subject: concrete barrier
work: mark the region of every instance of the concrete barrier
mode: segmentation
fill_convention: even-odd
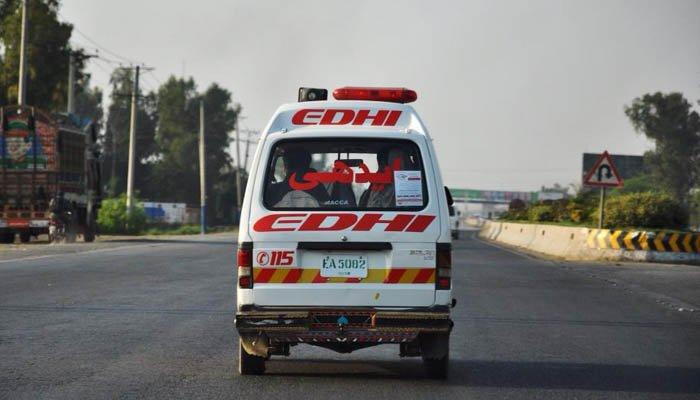
[[[479,230],[479,237],[534,252],[569,260],[647,261],[654,262],[700,264],[700,234],[638,231],[630,231],[568,227],[553,225],[487,221]]]

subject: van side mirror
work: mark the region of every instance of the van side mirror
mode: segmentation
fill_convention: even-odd
[[[451,206],[455,203],[454,202],[451,193],[446,185],[445,187],[444,187],[447,200],[448,205]]]

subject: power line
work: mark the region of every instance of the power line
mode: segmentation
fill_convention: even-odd
[[[153,82],[155,81],[149,80],[147,83],[146,80],[142,80],[142,83],[145,83],[148,89],[152,92],[156,92],[151,85],[158,87],[161,86],[156,83]],[[143,74],[142,77],[145,78],[147,77],[147,74]],[[148,83],[149,82],[151,83]]]
[[[160,86],[164,85],[163,84],[162,80],[158,78],[157,74],[151,69],[152,70],[147,70],[146,73],[149,74],[157,81]]]
[[[125,61],[130,64],[143,64],[143,63],[123,56],[103,46],[94,40],[78,28],[73,24],[69,22],[67,18],[60,13],[58,15],[67,22],[71,24],[73,29],[81,36],[88,41],[94,45],[99,49],[100,49],[116,58],[121,59]]]
[[[95,63],[94,65],[98,67],[100,69],[108,75],[106,76],[111,76],[112,72],[109,72],[103,65],[99,63]],[[102,61],[104,61],[99,57],[95,57],[95,59]]]

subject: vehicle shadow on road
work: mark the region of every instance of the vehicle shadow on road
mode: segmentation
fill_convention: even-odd
[[[484,361],[452,360],[450,364],[450,375],[446,384],[452,386],[537,389],[562,389],[577,390],[661,393],[700,393],[700,368],[695,368],[584,363]],[[374,361],[342,360],[303,360],[283,359],[270,362],[272,368],[266,374],[273,375],[355,379],[375,379],[430,380],[425,374],[420,360]]]

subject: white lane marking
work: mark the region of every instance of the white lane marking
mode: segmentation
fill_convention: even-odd
[[[108,248],[96,249],[74,252],[53,254],[34,256],[4,260],[0,260],[0,264],[23,261],[30,261],[48,258],[57,257],[76,255],[80,255],[90,253],[94,253],[105,252],[115,250],[144,247],[159,247],[170,243],[152,243],[150,244],[146,244],[128,245]]]
[[[479,242],[503,251],[531,260],[548,262],[546,261],[550,261],[543,259],[528,255],[529,254],[519,252],[515,250],[492,243],[484,240],[475,235],[471,238]]]

